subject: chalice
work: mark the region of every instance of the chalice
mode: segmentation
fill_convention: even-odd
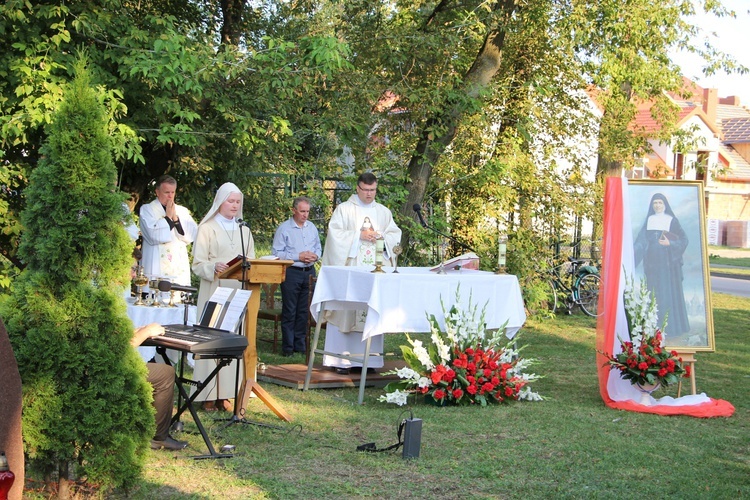
[[[139,265],[137,269],[137,273],[132,282],[136,285],[136,299],[133,305],[146,305],[142,298],[142,288],[149,283],[148,277],[143,273],[143,266]]]
[[[394,257],[394,269],[393,273],[398,273],[397,266],[398,256],[402,253],[402,249],[400,245],[397,245],[392,248],[391,252],[393,253]]]

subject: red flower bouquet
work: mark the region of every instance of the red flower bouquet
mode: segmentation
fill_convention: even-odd
[[[640,386],[655,385],[667,386],[678,382],[680,377],[689,377],[689,367],[684,367],[682,360],[675,351],[667,351],[663,345],[666,320],[660,329],[657,325],[657,307],[653,294],[648,290],[646,282],[641,280],[638,287],[631,281],[626,281],[627,287],[624,296],[625,313],[628,319],[628,341],[620,339],[620,352],[615,354],[603,353],[608,359],[610,367],[619,371],[622,378]]]
[[[513,348],[519,336],[507,345],[503,326],[495,333],[487,331],[483,311],[479,320],[475,320],[477,309],[469,304],[468,311],[461,311],[454,305],[447,312],[444,306],[444,329],[433,314],[428,317],[431,327],[431,343],[426,346],[420,341],[407,336],[410,346],[400,346],[407,366],[389,373],[397,373],[402,380],[386,385],[386,394],[379,400],[400,405],[407,404],[409,394],[422,394],[440,404],[478,404],[483,405],[520,400],[542,400],[541,396],[531,390],[529,383],[538,379],[539,375],[523,373],[536,360],[520,358],[518,349]],[[460,304],[460,298],[457,290],[455,303]]]

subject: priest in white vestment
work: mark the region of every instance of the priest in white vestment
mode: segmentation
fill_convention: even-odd
[[[242,254],[244,245],[244,256],[250,259],[255,258],[254,241],[249,228],[238,223],[242,219],[243,207],[243,194],[234,183],[224,183],[217,192],[212,207],[199,224],[197,237],[193,249],[192,271],[201,278],[197,303],[197,311],[201,314],[206,303],[218,287],[241,288],[241,283],[237,280],[221,279],[217,276],[228,268],[227,262]],[[233,360],[231,364],[222,368],[213,382],[213,386],[205,389],[195,400],[215,402],[219,404],[203,405],[209,409],[216,406],[220,409],[231,410],[227,400],[235,398],[237,361]],[[194,380],[204,380],[216,366],[216,360],[196,360],[194,374]]]
[[[337,206],[329,223],[327,236],[321,261],[322,265],[355,266],[373,266],[375,262],[376,241],[382,238],[384,242],[384,251],[383,260],[385,265],[392,265],[392,248],[399,244],[402,232],[396,225],[389,209],[375,201],[377,186],[377,179],[373,173],[365,173],[360,175],[357,181],[357,192],[345,202]],[[362,336],[366,311],[328,311],[325,316],[327,321],[325,345],[326,351],[361,357],[366,349]],[[368,361],[368,367],[379,368],[383,366],[383,335],[371,338],[370,354],[377,354]],[[362,367],[361,363],[325,354],[323,364],[336,368],[338,372],[345,373],[352,367]]]

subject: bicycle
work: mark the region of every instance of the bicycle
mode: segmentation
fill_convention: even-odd
[[[547,281],[549,289],[549,306],[551,311],[555,313],[559,306],[558,295],[563,295],[568,314],[572,314],[573,307],[577,305],[587,315],[594,317],[598,316],[597,308],[600,284],[601,279],[597,268],[593,265],[588,265],[589,260],[569,257],[567,262],[551,268],[549,272],[551,276]],[[568,270],[563,273],[562,268],[567,266]]]

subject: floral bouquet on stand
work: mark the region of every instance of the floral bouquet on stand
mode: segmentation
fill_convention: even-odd
[[[434,315],[428,315],[431,331],[431,342],[425,346],[421,340],[413,339],[407,335],[408,345],[400,346],[407,366],[385,374],[397,374],[401,380],[386,385],[386,393],[378,400],[402,406],[407,403],[409,394],[422,395],[428,400],[440,405],[447,404],[461,405],[476,404],[483,405],[520,400],[538,401],[544,399],[530,389],[529,383],[539,379],[540,375],[524,373],[536,360],[520,358],[520,349],[514,348],[515,340],[508,343],[504,333],[504,325],[495,332],[487,332],[484,309],[477,321],[477,307],[470,304],[465,312],[454,305],[447,312],[441,299],[444,318],[444,329]],[[459,292],[457,288],[455,304],[459,304]]]
[[[626,281],[626,290],[624,294],[624,303],[627,320],[629,340],[619,338],[622,352],[615,354],[604,353],[611,368],[619,370],[621,377],[636,385],[645,393],[650,393],[661,385],[666,386],[678,382],[680,377],[689,377],[689,367],[685,367],[677,352],[663,349],[667,317],[660,328],[657,324],[657,307],[653,293],[649,291],[646,282],[642,279],[636,287],[634,280]]]

